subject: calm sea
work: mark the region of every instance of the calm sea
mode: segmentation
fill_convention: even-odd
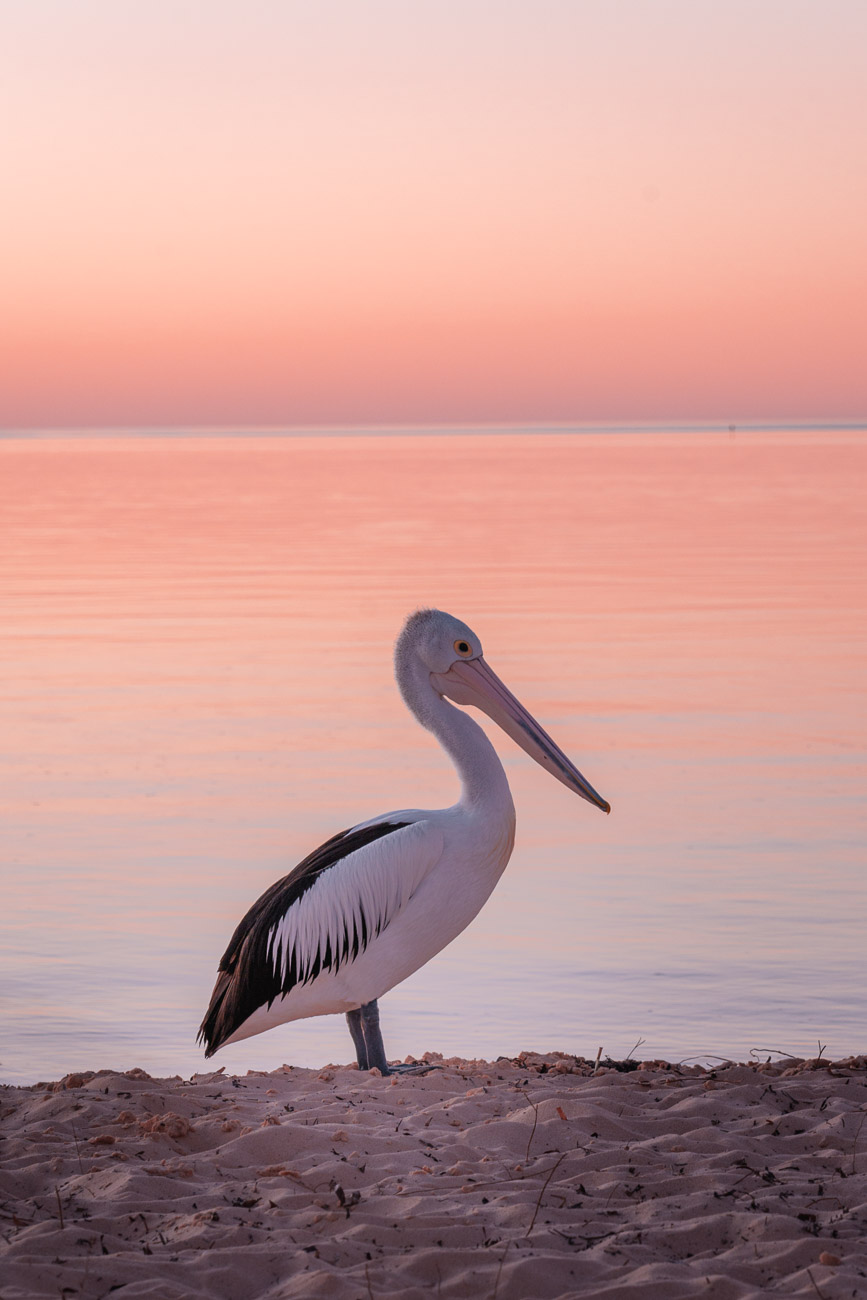
[[[2,1079],[26,1082],[84,1068],[141,1066],[153,1073],[186,1075],[204,1066],[194,1040],[221,953],[237,920],[263,889],[332,832],[392,807],[447,805],[457,792],[450,765],[404,710],[391,678],[391,644],[407,611],[432,603],[462,617],[481,635],[489,661],[613,806],[608,818],[568,793],[497,732],[518,809],[517,850],[503,881],[474,925],[438,958],[382,1001],[388,1053],[513,1054],[525,1048],[597,1054],[664,1057],[865,1051],[865,594],[867,434],[859,430],[769,431],[275,436],[11,438],[0,442],[2,633],[0,644],[0,714]],[[226,1050],[215,1060],[233,1070],[353,1059],[342,1017],[295,1023]]]

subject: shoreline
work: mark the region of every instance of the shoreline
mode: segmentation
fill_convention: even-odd
[[[743,1299],[765,1292],[836,1299],[867,1291],[867,1057],[680,1066],[658,1061],[597,1063],[562,1053],[530,1053],[489,1063],[430,1055],[428,1074],[382,1077],[342,1065],[229,1075],[221,1069],[184,1079],[153,1079],[142,1070],[81,1072],[54,1082],[0,1088],[4,1141],[0,1170],[3,1300],[69,1295],[251,1300],[322,1296],[360,1300],[370,1296],[496,1296],[498,1300],[574,1296]]]

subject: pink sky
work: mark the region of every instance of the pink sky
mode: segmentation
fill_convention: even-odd
[[[156,0],[135,7],[110,0],[30,0],[5,9],[0,34],[10,58],[0,89],[5,190],[0,265],[0,427],[657,419],[864,418],[867,413],[867,9],[861,0],[713,0],[534,0],[533,4],[486,0]]]

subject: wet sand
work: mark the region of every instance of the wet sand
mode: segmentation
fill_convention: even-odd
[[[426,1059],[440,1067],[421,1075],[384,1078],[341,1065],[231,1077],[221,1072],[157,1080],[140,1071],[88,1073],[0,1092],[4,1140],[0,1178],[2,1300],[49,1297],[259,1298],[494,1297],[500,1300],[578,1296],[737,1299],[767,1294],[836,1300],[867,1295],[867,1058],[679,1067],[656,1061],[618,1070],[562,1054],[526,1055],[496,1062]]]

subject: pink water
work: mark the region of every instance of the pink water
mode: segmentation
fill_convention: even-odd
[[[431,603],[461,616],[481,635],[489,661],[613,806],[607,819],[554,782],[498,733],[518,811],[518,844],[508,872],[478,920],[450,949],[382,1001],[385,1044],[393,1057],[429,1049],[490,1057],[529,1048],[624,1055],[642,1038],[639,1056],[746,1055],[751,1049],[865,1051],[865,576],[867,435],[857,432],[795,430],[775,433],[514,434],[209,438],[106,437],[0,441],[2,631],[0,677],[2,1078],[25,1081],[103,1065],[187,1074],[203,1064],[194,1040],[221,952],[236,922],[258,893],[334,830],[396,806],[444,806],[457,792],[449,765],[405,711],[391,679],[391,643],[407,611]],[[352,1059],[344,1022],[331,1018],[297,1023],[225,1050],[217,1060],[233,1070]]]

